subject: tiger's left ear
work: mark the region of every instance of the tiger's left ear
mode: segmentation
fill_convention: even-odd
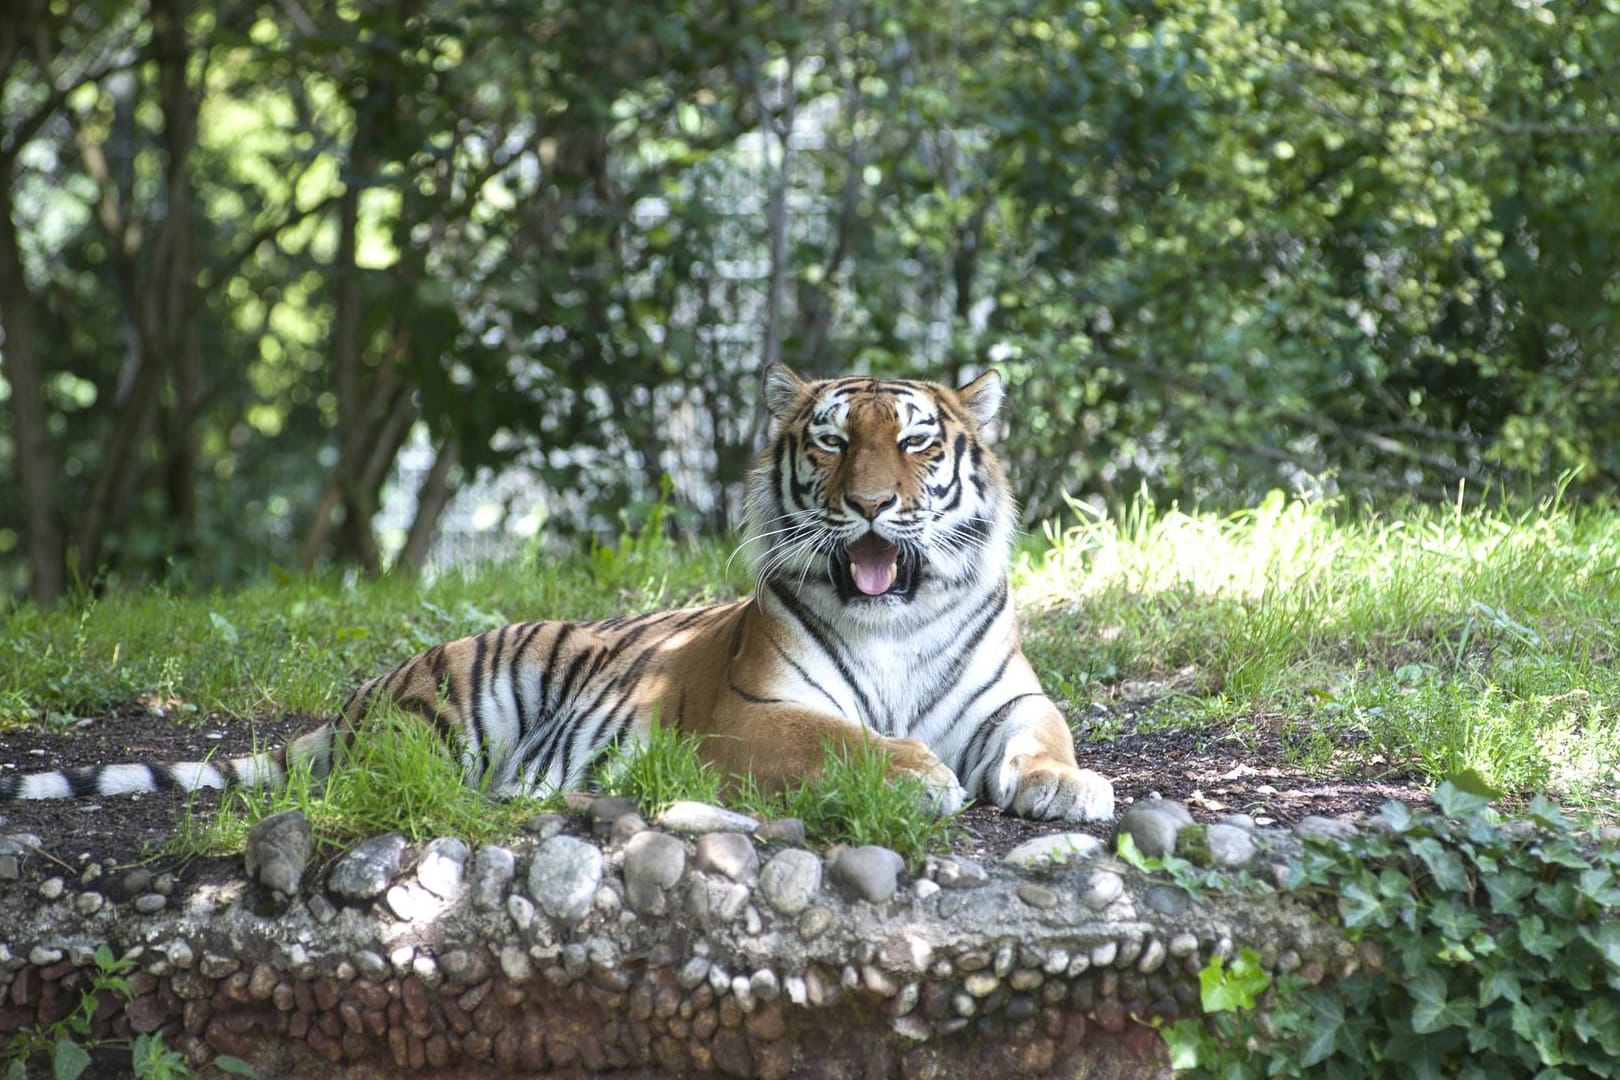
[[[990,369],[972,381],[956,390],[960,399],[981,426],[989,424],[996,416],[1004,398],[1004,387],[998,370]]]

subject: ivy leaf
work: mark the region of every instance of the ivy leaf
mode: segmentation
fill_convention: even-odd
[[[1536,881],[1530,876],[1517,868],[1508,867],[1502,869],[1500,873],[1485,878],[1484,883],[1491,900],[1491,910],[1498,914],[1509,914],[1517,912],[1520,901],[1534,889]]]
[[[1524,812],[1527,817],[1541,825],[1558,832],[1567,832],[1573,824],[1556,804],[1539,794],[1531,799]]]
[[[1468,887],[1468,876],[1462,862],[1455,853],[1447,849],[1434,837],[1426,837],[1413,840],[1410,845],[1413,851],[1429,870],[1437,885],[1446,890],[1456,892],[1466,891]]]
[[[1516,927],[1519,940],[1525,951],[1531,955],[1544,960],[1552,960],[1559,954],[1563,943],[1554,933],[1550,933],[1544,920],[1538,915],[1531,914],[1520,919]]]
[[[1446,817],[1460,819],[1467,819],[1476,817],[1489,806],[1489,800],[1483,796],[1458,787],[1449,781],[1445,781],[1433,792],[1432,799]]]
[[[1506,1000],[1513,1004],[1522,1000],[1522,989],[1520,980],[1517,974],[1509,968],[1504,967],[1491,970],[1481,979],[1479,989],[1479,1007],[1487,1007],[1499,1000]]]
[[[1420,973],[1405,984],[1414,1001],[1411,1020],[1413,1031],[1418,1034],[1429,1034],[1450,1027],[1468,1028],[1472,1023],[1478,1008],[1474,1002],[1463,997],[1448,997],[1446,980],[1438,971],[1431,970]]]
[[[1410,829],[1413,817],[1412,810],[1407,804],[1393,800],[1383,804],[1380,810],[1380,815],[1395,833],[1404,833]]]
[[[1200,972],[1201,1004],[1206,1012],[1221,1012],[1253,1009],[1256,996],[1270,985],[1270,976],[1261,965],[1259,953],[1251,948],[1244,947],[1228,968],[1215,956]]]

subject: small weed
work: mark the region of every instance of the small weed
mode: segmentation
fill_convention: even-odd
[[[96,970],[89,988],[81,992],[77,1008],[63,1019],[42,1028],[31,1028],[15,1033],[0,1052],[0,1063],[4,1063],[6,1080],[28,1080],[28,1062],[38,1059],[49,1060],[52,1080],[78,1080],[93,1065],[92,1051],[129,1047],[131,1072],[141,1080],[182,1080],[193,1075],[185,1057],[164,1044],[161,1035],[140,1035],[133,1041],[95,1038],[92,1023],[101,997],[110,994],[129,1000],[134,996],[125,975],[135,964],[127,958],[115,958],[107,944],[101,943],[93,954]],[[252,1077],[256,1074],[247,1063],[233,1056],[222,1055],[213,1059],[212,1066],[229,1075]]]

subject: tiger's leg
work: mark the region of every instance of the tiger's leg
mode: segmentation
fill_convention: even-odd
[[[828,753],[846,752],[873,746],[889,754],[891,776],[910,773],[922,779],[930,808],[940,815],[955,813],[965,803],[965,792],[953,771],[924,744],[914,739],[886,737],[841,717],[776,703],[760,703],[732,710],[725,723],[714,726],[726,734],[694,733],[707,735],[701,744],[704,757],[728,774],[751,777],[761,791],[770,794],[820,774]]]
[[[984,777],[984,786],[999,807],[1032,819],[1080,822],[1109,820],[1114,816],[1115,804],[1112,783],[1097,772],[1077,767],[1072,734],[1062,715],[1048,697],[1038,694],[1015,699],[1001,725],[1005,735],[998,762],[991,762],[992,773]]]

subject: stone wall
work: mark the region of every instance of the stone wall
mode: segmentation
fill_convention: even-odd
[[[249,845],[246,874],[187,889],[143,870],[0,881],[0,1036],[60,1018],[78,1005],[98,942],[133,960],[132,1001],[105,994],[94,1020],[99,1036],[157,1032],[200,1065],[221,1052],[247,1058],[262,1076],[382,1077],[417,1069],[448,1077],[533,1072],[691,1076],[1159,1076],[1166,1071],[1162,1042],[1149,1023],[1197,1013],[1197,973],[1212,957],[1252,946],[1272,969],[1298,969],[1313,981],[1352,962],[1335,930],[1277,893],[1205,891],[1196,899],[1166,879],[1124,866],[1089,836],[1042,837],[989,867],[946,855],[912,868],[881,847],[807,851],[795,822],[759,823],[710,806],[678,805],[649,825],[623,799],[577,799],[572,815],[543,815],[521,841],[473,850],[454,838],[413,845],[379,836],[313,872],[308,825],[295,813],[262,822]],[[1260,874],[1279,844],[1251,829],[1248,858]],[[25,837],[0,842],[0,855],[30,858]]]

